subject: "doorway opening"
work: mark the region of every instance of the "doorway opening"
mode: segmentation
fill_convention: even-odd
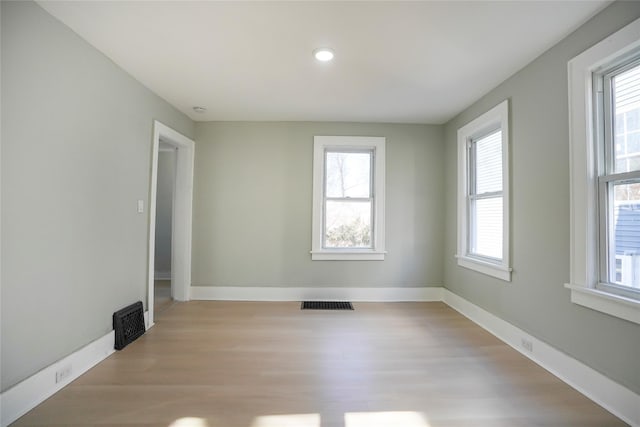
[[[173,226],[172,222],[174,206],[175,190],[175,178],[177,154],[177,149],[169,143],[165,142],[160,138],[157,167],[155,244],[154,257],[154,314],[157,315],[172,305],[173,301],[172,272],[172,232]]]
[[[148,296],[147,300],[148,320],[147,328],[153,326],[156,310],[164,308],[173,301],[186,301],[190,299],[191,271],[191,238],[193,183],[194,141],[155,120],[152,156],[151,183],[149,207],[148,280]]]

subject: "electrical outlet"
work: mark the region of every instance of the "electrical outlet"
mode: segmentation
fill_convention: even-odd
[[[522,338],[521,341],[522,347],[529,352],[533,352],[533,344],[531,340],[524,338]]]
[[[72,366],[73,365],[69,364],[62,367],[56,371],[55,383],[59,383],[67,380],[71,377],[72,371]]]

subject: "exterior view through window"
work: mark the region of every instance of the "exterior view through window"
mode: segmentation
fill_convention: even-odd
[[[373,215],[373,193],[372,189],[373,159],[373,150],[334,151],[329,149],[325,151],[324,196],[324,225],[323,248],[373,248],[372,224],[374,220]]]
[[[605,75],[603,79],[604,93],[604,170],[599,179],[599,190],[602,249],[601,276],[606,282],[627,287],[640,288],[640,65],[637,61]]]

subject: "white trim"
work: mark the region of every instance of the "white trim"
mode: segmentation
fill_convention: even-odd
[[[292,301],[315,300],[338,300],[362,302],[390,302],[413,301],[442,301],[442,294],[443,288],[439,285],[431,287],[395,287],[373,288],[337,287],[254,287],[192,286],[191,291],[191,299],[196,300],[221,300],[244,301]]]
[[[191,288],[193,300],[285,301],[320,300],[346,300],[359,302],[442,301],[571,386],[630,425],[640,427],[640,396],[573,358],[461,297],[442,287],[347,288],[335,287],[326,288],[238,287],[216,287],[196,286]],[[114,331],[104,336],[0,394],[0,426],[5,427],[16,420],[114,352]],[[56,371],[71,366],[71,376],[59,383],[55,383]],[[145,321],[149,329],[149,313],[145,311]],[[530,352],[523,345],[526,341],[530,346]]]
[[[384,260],[385,252],[385,154],[386,137],[338,136],[314,136],[313,179],[312,224],[312,241],[311,260],[318,260]],[[375,150],[373,171],[374,207],[374,222],[373,227],[374,247],[370,250],[355,250],[349,251],[327,250],[322,247],[323,219],[324,149],[337,147],[344,148],[369,148]]]
[[[443,301],[448,305],[527,357],[624,421],[634,426],[640,426],[640,396],[632,391],[617,383],[577,360],[470,302],[446,289],[443,289]],[[531,352],[524,347],[525,343],[531,345]]]
[[[150,184],[148,262],[148,295],[147,308],[149,312],[149,325],[154,325],[154,295],[155,263],[154,259],[156,211],[158,154],[160,142],[166,143],[176,148],[176,163],[174,203],[172,219],[172,294],[175,300],[188,301],[191,282],[192,203],[193,199],[193,179],[195,142],[158,121],[154,121],[154,127]]]
[[[624,319],[635,318],[640,314],[640,307],[619,304],[619,298],[613,299],[605,297],[606,293],[595,289],[599,279],[598,268],[599,250],[598,246],[597,195],[596,187],[597,173],[597,163],[596,150],[593,132],[594,126],[593,75],[598,69],[627,55],[640,47],[640,18],[585,51],[568,62],[570,171],[570,282],[567,286],[571,291],[572,302]],[[634,310],[637,314],[629,315]]]
[[[458,265],[462,267],[474,270],[483,274],[498,278],[505,281],[511,281],[511,273],[512,269],[504,266],[489,263],[470,257],[458,257]]]
[[[576,286],[569,284],[565,284],[565,287],[571,290],[571,301],[576,304],[614,316],[635,323],[640,324],[640,301],[595,289],[582,286]]]
[[[57,362],[47,367],[0,394],[0,425],[4,427],[10,424],[61,389],[110,355],[114,352],[114,330]],[[69,376],[56,384],[56,373],[64,368],[71,372]]]
[[[331,260],[354,261],[377,260],[384,260],[386,252],[370,251],[353,252],[349,251],[338,251],[324,250],[319,252],[311,251],[312,256],[312,260]]]
[[[505,100],[459,129],[457,134],[458,152],[457,227],[457,265],[506,281],[511,281],[510,250],[510,195],[509,184],[510,180],[509,155],[509,101]],[[502,189],[503,207],[503,242],[502,246],[503,258],[494,262],[481,260],[469,255],[468,240],[468,205],[467,200],[469,192],[468,185],[468,152],[467,147],[470,140],[484,133],[499,128],[502,133],[502,161],[503,185]]]

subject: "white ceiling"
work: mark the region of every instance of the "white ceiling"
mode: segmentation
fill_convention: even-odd
[[[440,124],[447,121],[567,35],[607,5],[608,1],[556,1],[517,1],[339,2],[317,1],[284,2],[142,1],[39,1],[40,5],[145,85],[194,120],[319,121],[346,121],[424,123]],[[311,52],[319,46],[331,46],[337,55],[332,63],[317,63]],[[207,113],[197,114],[191,108],[196,105],[207,107]]]

